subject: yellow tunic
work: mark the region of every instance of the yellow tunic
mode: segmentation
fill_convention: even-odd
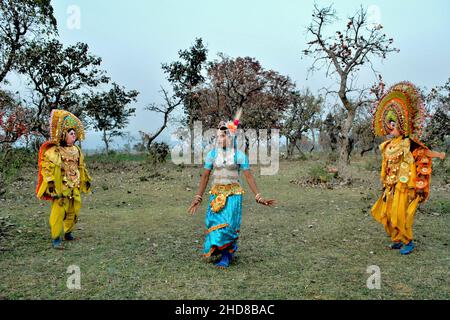
[[[414,220],[414,215],[420,201],[420,197],[416,195],[415,188],[416,168],[413,156],[410,150],[410,141],[408,138],[398,137],[380,144],[380,148],[382,155],[382,161],[381,178],[384,188],[383,194],[374,205],[371,210],[373,217],[379,222],[383,224],[386,231],[391,238],[393,242],[402,242],[405,244],[409,243],[413,238],[412,228]]]
[[[56,239],[60,237],[63,232],[68,233],[72,231],[78,219],[79,211],[81,207],[81,192],[86,193],[90,191],[91,183],[91,179],[84,164],[84,158],[82,152],[77,146],[63,147],[54,145],[46,150],[43,155],[40,163],[43,180],[37,191],[37,196],[41,198],[49,195],[52,199],[52,204],[50,218],[50,223],[52,239]],[[54,183],[54,190],[50,190],[49,185],[50,181]]]

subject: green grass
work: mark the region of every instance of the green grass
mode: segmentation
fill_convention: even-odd
[[[103,164],[115,164],[125,162],[135,161],[138,162],[146,160],[148,157],[148,155],[144,153],[120,153],[111,151],[107,156],[105,153],[98,153],[86,156],[86,162],[91,162]]]
[[[417,250],[407,257],[385,248],[389,241],[382,228],[370,215],[369,210],[379,193],[378,172],[369,170],[364,157],[352,163],[354,185],[330,189],[301,187],[288,181],[307,177],[316,161],[283,161],[279,173],[273,176],[259,176],[257,166],[253,170],[263,196],[276,198],[280,203],[273,210],[256,204],[245,182],[244,210],[239,253],[228,271],[218,270],[200,257],[203,239],[206,201],[194,217],[187,215],[186,210],[198,185],[201,169],[197,167],[182,168],[169,164],[158,167],[158,174],[144,161],[118,161],[111,164],[91,159],[94,193],[85,197],[76,234],[82,238],[79,242],[67,244],[68,249],[63,252],[50,249],[48,222],[49,204],[34,199],[35,168],[23,169],[24,177],[10,185],[4,200],[0,202],[0,298],[9,299],[450,299],[449,254],[449,194],[442,175],[434,176],[431,198],[416,214],[415,231]],[[378,265],[381,270],[381,290],[370,290],[365,286],[369,275],[366,271],[369,265]],[[69,290],[66,286],[69,265],[78,265],[81,270],[81,290]]]

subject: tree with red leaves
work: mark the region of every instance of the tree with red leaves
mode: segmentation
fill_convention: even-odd
[[[14,143],[18,140],[23,136],[27,136],[30,132],[28,120],[29,111],[17,104],[11,96],[7,93],[3,91],[0,91],[0,148],[8,147]]]
[[[262,129],[281,128],[281,115],[292,102],[295,85],[287,76],[282,75],[275,71],[264,69],[256,59],[248,57],[231,58],[219,53],[219,59],[209,64],[205,84],[197,92],[201,106],[202,122],[211,127],[216,127],[219,121],[225,119],[232,119],[238,109],[242,109],[242,128]]]

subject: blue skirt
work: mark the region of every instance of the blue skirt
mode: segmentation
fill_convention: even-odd
[[[216,195],[210,195],[209,203],[207,208],[205,225],[206,224],[204,247],[202,256],[207,257],[218,254],[223,250],[227,250],[232,253],[237,249],[236,242],[239,236],[242,217],[242,194],[235,194],[227,197],[226,203],[225,207],[216,213],[211,210],[211,202],[215,199]]]

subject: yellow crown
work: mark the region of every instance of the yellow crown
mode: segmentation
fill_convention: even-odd
[[[85,139],[84,127],[80,120],[76,116],[71,113],[67,111],[63,110],[54,109],[51,113],[50,120],[50,139],[53,143],[58,144],[64,138],[64,134],[72,129],[76,131],[77,139],[81,141]]]

